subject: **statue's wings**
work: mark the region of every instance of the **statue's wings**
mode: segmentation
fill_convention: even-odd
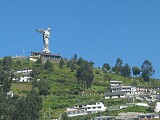
[[[43,33],[45,31],[42,29],[36,29],[37,32]]]

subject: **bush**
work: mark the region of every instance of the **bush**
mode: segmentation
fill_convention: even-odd
[[[77,89],[76,88],[73,92],[73,94],[78,95],[79,94],[79,90]]]
[[[54,81],[61,83],[65,83],[67,81],[64,79],[57,79]]]
[[[63,113],[61,116],[60,120],[69,120],[67,113]]]

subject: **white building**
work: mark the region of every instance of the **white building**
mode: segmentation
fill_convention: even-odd
[[[114,98],[124,98],[132,96],[136,93],[136,87],[132,86],[123,86],[122,81],[112,81],[114,80],[110,81],[110,91],[112,92],[106,92],[105,95],[105,99]]]
[[[103,103],[99,102],[95,103],[97,104],[89,105],[77,105],[72,108],[67,108],[67,112],[66,112],[68,115],[70,117],[82,115],[90,114],[95,113],[102,112],[106,110],[106,108]]]
[[[20,74],[18,76],[20,77],[12,78],[13,81],[24,82],[31,82],[31,78],[30,75],[32,71],[32,69],[26,69],[22,70],[19,70],[14,73],[16,74]]]
[[[19,78],[12,78],[12,81],[23,82],[31,82],[31,77],[29,76],[23,76]]]
[[[18,73],[25,74],[30,74],[32,71],[32,69],[27,69],[23,70],[19,70],[15,72],[17,73],[20,74]]]
[[[99,102],[95,103],[97,104],[91,105],[87,105],[84,107],[87,111],[87,113],[95,113],[102,112],[106,110],[106,108],[103,103]]]
[[[160,110],[160,102],[158,102],[156,103],[155,112],[159,112]]]

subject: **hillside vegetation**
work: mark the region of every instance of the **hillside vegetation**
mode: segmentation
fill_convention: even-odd
[[[154,72],[152,67],[150,64],[150,71],[142,67],[143,71],[138,71],[137,73],[132,73],[136,76],[134,78],[131,74],[132,70],[128,64],[123,65],[122,59],[117,59],[115,66],[112,67],[108,64],[104,64],[102,68],[95,68],[93,62],[89,62],[80,58],[78,59],[76,55],[70,60],[63,59],[58,63],[52,63],[48,60],[46,63],[42,63],[40,59],[36,62],[32,62],[27,59],[12,59],[9,57],[4,57],[0,62],[1,73],[0,82],[3,87],[1,87],[1,96],[6,92],[13,91],[15,97],[9,99],[1,99],[1,103],[7,101],[5,107],[1,107],[1,111],[5,111],[0,114],[0,117],[21,120],[24,115],[28,120],[33,119],[43,119],[58,118],[63,115],[67,107],[72,107],[78,104],[92,104],[96,102],[103,102],[106,106],[110,106],[124,104],[132,101],[128,99],[115,99],[104,100],[104,92],[110,91],[109,80],[117,80],[122,81],[124,85],[147,86],[153,86],[155,87],[160,85],[160,82],[157,80],[149,78]],[[15,71],[20,70],[26,69],[28,68],[34,69],[31,74],[32,82],[26,83],[22,83],[11,81],[11,78],[16,77]],[[19,117],[14,117],[14,113],[18,111],[23,114],[16,115]],[[101,115],[112,115],[112,113],[106,111]],[[146,108],[137,109],[141,112],[147,111]],[[25,107],[23,109],[19,109],[18,103]],[[6,108],[14,108],[13,111],[6,110]],[[128,108],[125,110],[123,112],[132,110]],[[69,119],[80,119],[79,117]],[[85,117],[88,119],[92,115]],[[30,113],[29,111],[33,111],[35,112]],[[144,65],[148,65],[148,62]],[[114,112],[115,114],[119,112]],[[142,72],[141,74],[138,72]],[[6,77],[11,76],[13,77]],[[37,108],[36,110],[33,109]]]

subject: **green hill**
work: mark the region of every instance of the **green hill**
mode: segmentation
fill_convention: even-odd
[[[90,87],[84,89],[84,85],[80,82],[79,83],[76,77],[75,77],[78,69],[79,69],[81,65],[77,63],[79,61],[70,60],[72,61],[64,61],[64,64],[61,65],[57,63],[51,63],[49,62],[44,64],[38,61],[34,63],[25,59],[14,59],[11,66],[12,71],[21,70],[28,68],[30,68],[34,70],[31,74],[33,82],[31,83],[26,83],[12,82],[11,87],[11,91],[13,91],[15,95],[17,95],[23,97],[27,96],[28,93],[34,88],[38,90],[40,95],[42,96],[42,108],[39,112],[40,119],[45,117],[49,119],[49,115],[52,118],[57,118],[65,112],[67,107],[71,107],[78,104],[91,104],[97,102],[102,102],[107,106],[117,105],[124,104],[127,102],[131,102],[131,100],[125,99],[119,99],[115,100],[113,99],[105,100],[104,97],[104,92],[108,91],[110,90],[109,85],[109,80],[117,80],[122,81],[124,85],[147,86],[159,86],[160,84],[159,80],[152,79],[151,78],[149,82],[144,82],[144,81],[142,77],[124,77],[113,72],[105,72],[98,68],[91,67],[94,77]],[[3,68],[2,61],[1,62],[1,68]],[[106,111],[105,115],[111,113],[107,112]]]

